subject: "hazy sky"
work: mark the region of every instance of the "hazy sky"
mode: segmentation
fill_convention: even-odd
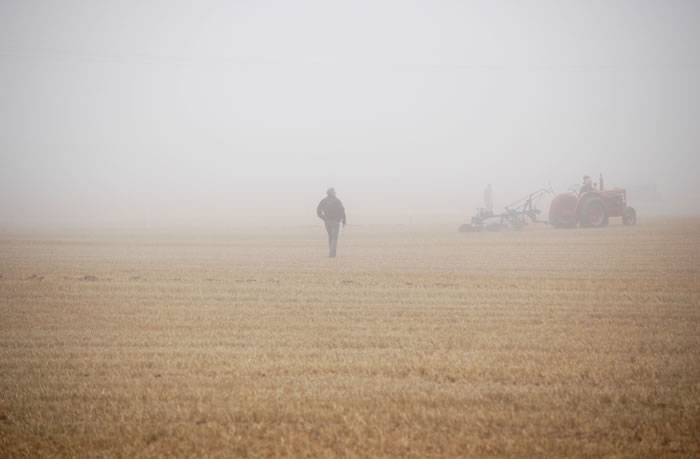
[[[496,206],[549,183],[560,192],[586,175],[604,172],[607,184],[629,186],[632,205],[635,189],[656,187],[657,197],[639,196],[638,212],[700,213],[700,1],[485,1],[473,2],[347,1],[341,2],[16,1],[0,0],[0,226],[128,226],[150,224],[234,223],[247,217],[282,216],[287,221],[315,221],[315,208],[328,186],[335,186],[352,222],[382,216],[388,219],[430,214],[453,215],[458,224],[480,204],[482,190],[491,182]]]

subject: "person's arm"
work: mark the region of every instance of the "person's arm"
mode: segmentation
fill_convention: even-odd
[[[323,200],[322,200],[317,207],[317,215],[320,219],[325,220],[324,212],[323,207]]]
[[[341,210],[342,213],[341,218],[343,226],[347,225],[346,224],[346,218],[345,209],[341,202],[340,204]]]

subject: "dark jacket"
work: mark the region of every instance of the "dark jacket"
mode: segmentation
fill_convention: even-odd
[[[346,224],[346,216],[344,207],[341,201],[337,197],[329,196],[321,200],[317,208],[317,216],[325,221],[332,221],[337,222],[342,221],[343,224]]]
[[[583,184],[579,191],[579,194],[583,194],[583,193],[595,191],[595,189],[592,184]]]

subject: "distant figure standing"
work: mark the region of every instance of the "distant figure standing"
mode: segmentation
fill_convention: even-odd
[[[329,239],[329,257],[336,257],[336,252],[340,223],[345,227],[346,223],[346,216],[344,207],[342,203],[336,196],[336,192],[334,188],[327,189],[327,197],[321,200],[317,208],[317,213],[318,217],[324,220]]]
[[[493,211],[493,193],[492,189],[491,184],[488,184],[488,185],[484,192],[484,200],[485,210],[490,213],[494,212]]]

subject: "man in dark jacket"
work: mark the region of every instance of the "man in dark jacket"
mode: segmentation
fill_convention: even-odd
[[[587,192],[591,192],[595,190],[591,177],[587,175],[583,177],[583,184],[579,191],[579,195]]]
[[[329,257],[336,257],[336,252],[340,223],[345,227],[346,221],[345,209],[341,201],[337,198],[334,188],[327,189],[327,197],[321,200],[317,208],[317,214],[325,223],[329,238]]]

